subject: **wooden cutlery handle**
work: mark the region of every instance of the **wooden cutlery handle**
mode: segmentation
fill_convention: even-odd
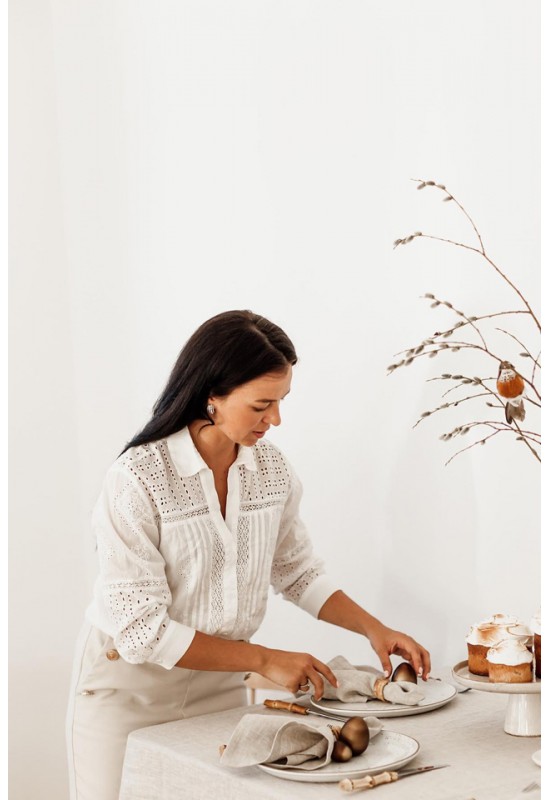
[[[269,708],[288,711],[299,714],[304,715],[308,714],[308,709],[301,705],[284,701],[278,700],[274,700],[266,699],[264,701],[264,705]]]
[[[359,789],[369,789],[374,788],[379,785],[392,782],[398,779],[398,773],[393,771],[391,772],[386,771],[376,775],[367,775],[361,779],[353,780],[346,778],[339,782],[339,787],[344,791],[350,792]]]

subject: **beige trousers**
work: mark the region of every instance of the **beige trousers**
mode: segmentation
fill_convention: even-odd
[[[119,657],[111,638],[87,623],[82,630],[77,647],[67,718],[67,740],[71,800],[118,800],[127,735],[139,728],[245,705],[246,697],[242,673],[202,672],[174,667],[171,671],[149,663],[131,665]]]

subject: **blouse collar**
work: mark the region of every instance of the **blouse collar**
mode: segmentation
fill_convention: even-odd
[[[183,477],[189,477],[196,474],[202,470],[208,470],[209,468],[195,446],[191,437],[188,427],[186,427],[170,436],[166,439],[171,458],[179,474]],[[241,465],[250,470],[257,471],[257,466],[255,456],[253,451],[255,447],[248,447],[240,445],[238,450],[237,457],[234,464]]]

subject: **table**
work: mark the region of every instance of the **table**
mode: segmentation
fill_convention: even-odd
[[[532,780],[540,783],[540,768],[532,761],[532,754],[541,748],[540,737],[516,737],[505,733],[502,726],[508,697],[472,690],[457,695],[449,704],[433,711],[413,716],[383,719],[384,727],[413,736],[420,744],[420,752],[407,767],[435,764],[450,764],[448,768],[412,777],[377,789],[379,800],[534,800],[540,797],[540,790],[520,793]],[[219,746],[227,742],[238,721],[245,713],[280,714],[255,705],[140,729],[129,735],[123,773],[120,800],[274,800],[320,800],[364,796],[361,792],[350,794],[342,792],[336,783],[318,784],[295,783],[273,777],[256,768],[230,769],[219,766]]]

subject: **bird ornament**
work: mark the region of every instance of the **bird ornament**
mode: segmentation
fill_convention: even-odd
[[[524,391],[525,385],[523,378],[517,373],[513,365],[507,361],[502,361],[499,366],[498,375],[496,385],[497,391],[500,397],[506,400],[505,407],[505,416],[508,424],[512,424],[513,420],[521,422],[525,419],[525,406],[522,397]]]

